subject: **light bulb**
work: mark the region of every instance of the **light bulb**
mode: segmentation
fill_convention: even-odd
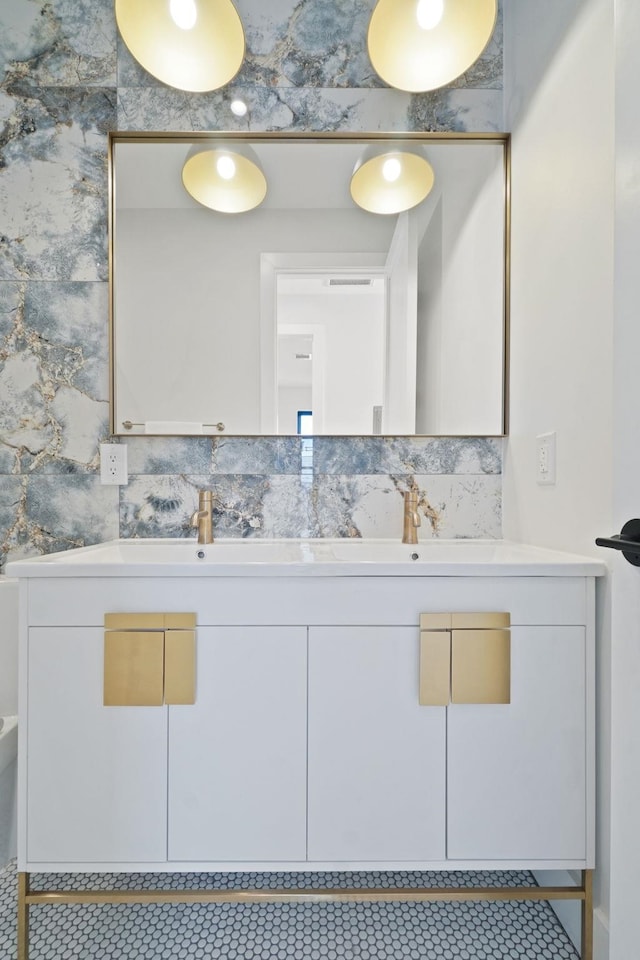
[[[245,116],[248,112],[248,108],[246,104],[242,99],[236,98],[230,104],[230,108],[234,115],[241,117]]]
[[[236,165],[231,156],[225,155],[219,157],[216,163],[216,168],[220,177],[226,180],[230,180],[235,176],[236,170]]]
[[[382,173],[383,177],[387,182],[392,183],[396,181],[400,176],[402,169],[399,159],[392,157],[383,162]]]
[[[185,31],[190,30],[194,27],[197,20],[197,8],[195,0],[170,0],[169,7],[171,16],[176,26]]]
[[[418,0],[416,14],[419,27],[425,30],[431,30],[438,26],[442,19],[444,12],[444,0]]]

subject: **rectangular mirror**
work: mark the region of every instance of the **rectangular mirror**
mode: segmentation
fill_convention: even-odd
[[[507,135],[409,134],[396,135],[150,134],[115,133],[110,136],[111,372],[111,431],[116,435],[396,435],[495,436],[505,434],[508,330],[509,146]],[[400,213],[371,213],[355,203],[349,190],[354,169],[379,153],[426,158],[434,173],[433,187],[423,200]],[[247,212],[219,212],[195,200],[182,183],[187,156],[232,157],[240,170],[249,153],[265,176],[266,197]]]

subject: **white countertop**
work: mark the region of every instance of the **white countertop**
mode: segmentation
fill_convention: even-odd
[[[603,576],[607,570],[605,564],[592,558],[503,540],[430,540],[411,546],[392,540],[329,539],[311,540],[221,539],[210,545],[200,545],[193,539],[122,539],[67,551],[10,562],[5,569],[9,577],[101,577],[314,576],[519,576]]]

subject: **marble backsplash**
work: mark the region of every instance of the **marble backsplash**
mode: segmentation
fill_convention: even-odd
[[[167,88],[140,69],[117,36],[111,0],[2,0],[0,18],[0,560],[123,536],[185,536],[200,486],[212,487],[217,493],[216,524],[221,536],[397,536],[401,530],[401,491],[414,484],[421,490],[422,537],[498,537],[501,533],[502,442],[494,439],[316,439],[311,463],[302,459],[299,439],[129,439],[130,484],[120,488],[99,485],[98,443],[108,439],[108,377],[107,134],[109,130],[440,130],[490,132],[502,129],[502,22],[479,62],[454,84],[432,94],[410,95],[386,88],[373,72],[366,54],[366,27],[375,0],[237,0],[247,35],[247,58],[231,86],[210,94],[187,94]],[[238,94],[248,102],[249,114],[240,120],[229,111],[230,100]]]

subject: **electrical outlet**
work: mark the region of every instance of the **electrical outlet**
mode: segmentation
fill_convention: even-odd
[[[550,432],[536,437],[537,466],[537,483],[540,485],[551,485],[556,483],[556,436],[555,432]]]
[[[101,484],[106,485],[126,485],[128,481],[127,458],[127,448],[125,444],[112,444],[104,443],[100,445],[100,474]]]

